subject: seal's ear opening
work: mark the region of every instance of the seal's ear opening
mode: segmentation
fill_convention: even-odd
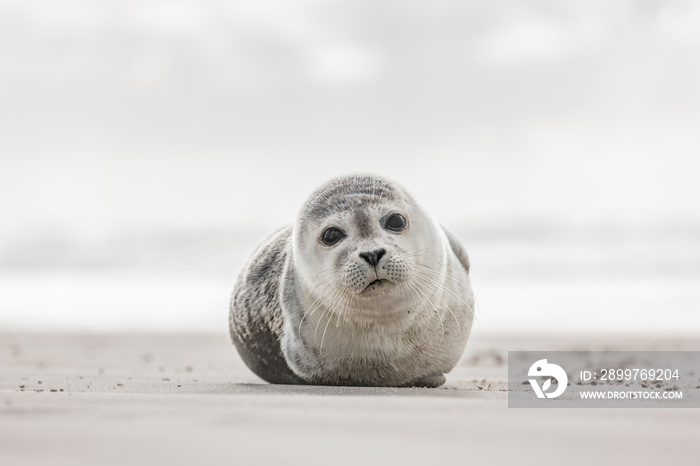
[[[465,249],[464,249],[459,241],[454,234],[442,225],[439,225],[442,229],[447,237],[452,250],[457,257],[464,268],[469,274],[470,268],[470,264],[468,256]]]

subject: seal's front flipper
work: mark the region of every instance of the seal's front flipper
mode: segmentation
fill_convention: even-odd
[[[435,388],[443,385],[446,381],[446,377],[443,375],[435,375],[433,376],[429,376],[417,379],[405,385],[407,387],[431,388]]]

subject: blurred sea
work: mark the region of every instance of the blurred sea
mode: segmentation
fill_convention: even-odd
[[[697,291],[700,280],[700,226],[692,225],[648,229],[602,226],[584,229],[544,225],[504,224],[496,226],[454,229],[469,252],[472,263],[471,277],[478,302],[476,332],[487,334],[520,333],[693,335],[700,333],[700,296]],[[59,242],[32,242],[0,250],[0,331],[144,331],[226,332],[228,301],[236,277],[255,245],[270,231],[240,230],[197,231],[123,237],[103,244]]]

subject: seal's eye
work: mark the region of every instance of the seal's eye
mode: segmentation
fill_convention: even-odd
[[[393,231],[401,231],[406,228],[407,223],[405,218],[401,214],[395,213],[389,216],[386,220],[385,225],[386,228]]]
[[[329,227],[322,232],[321,238],[321,242],[326,245],[330,246],[335,244],[342,239],[345,235],[341,230],[335,227]]]

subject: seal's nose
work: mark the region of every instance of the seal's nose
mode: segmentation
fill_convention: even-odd
[[[374,251],[360,253],[359,256],[369,264],[375,268],[380,260],[385,254],[387,250],[383,249],[378,249]]]

